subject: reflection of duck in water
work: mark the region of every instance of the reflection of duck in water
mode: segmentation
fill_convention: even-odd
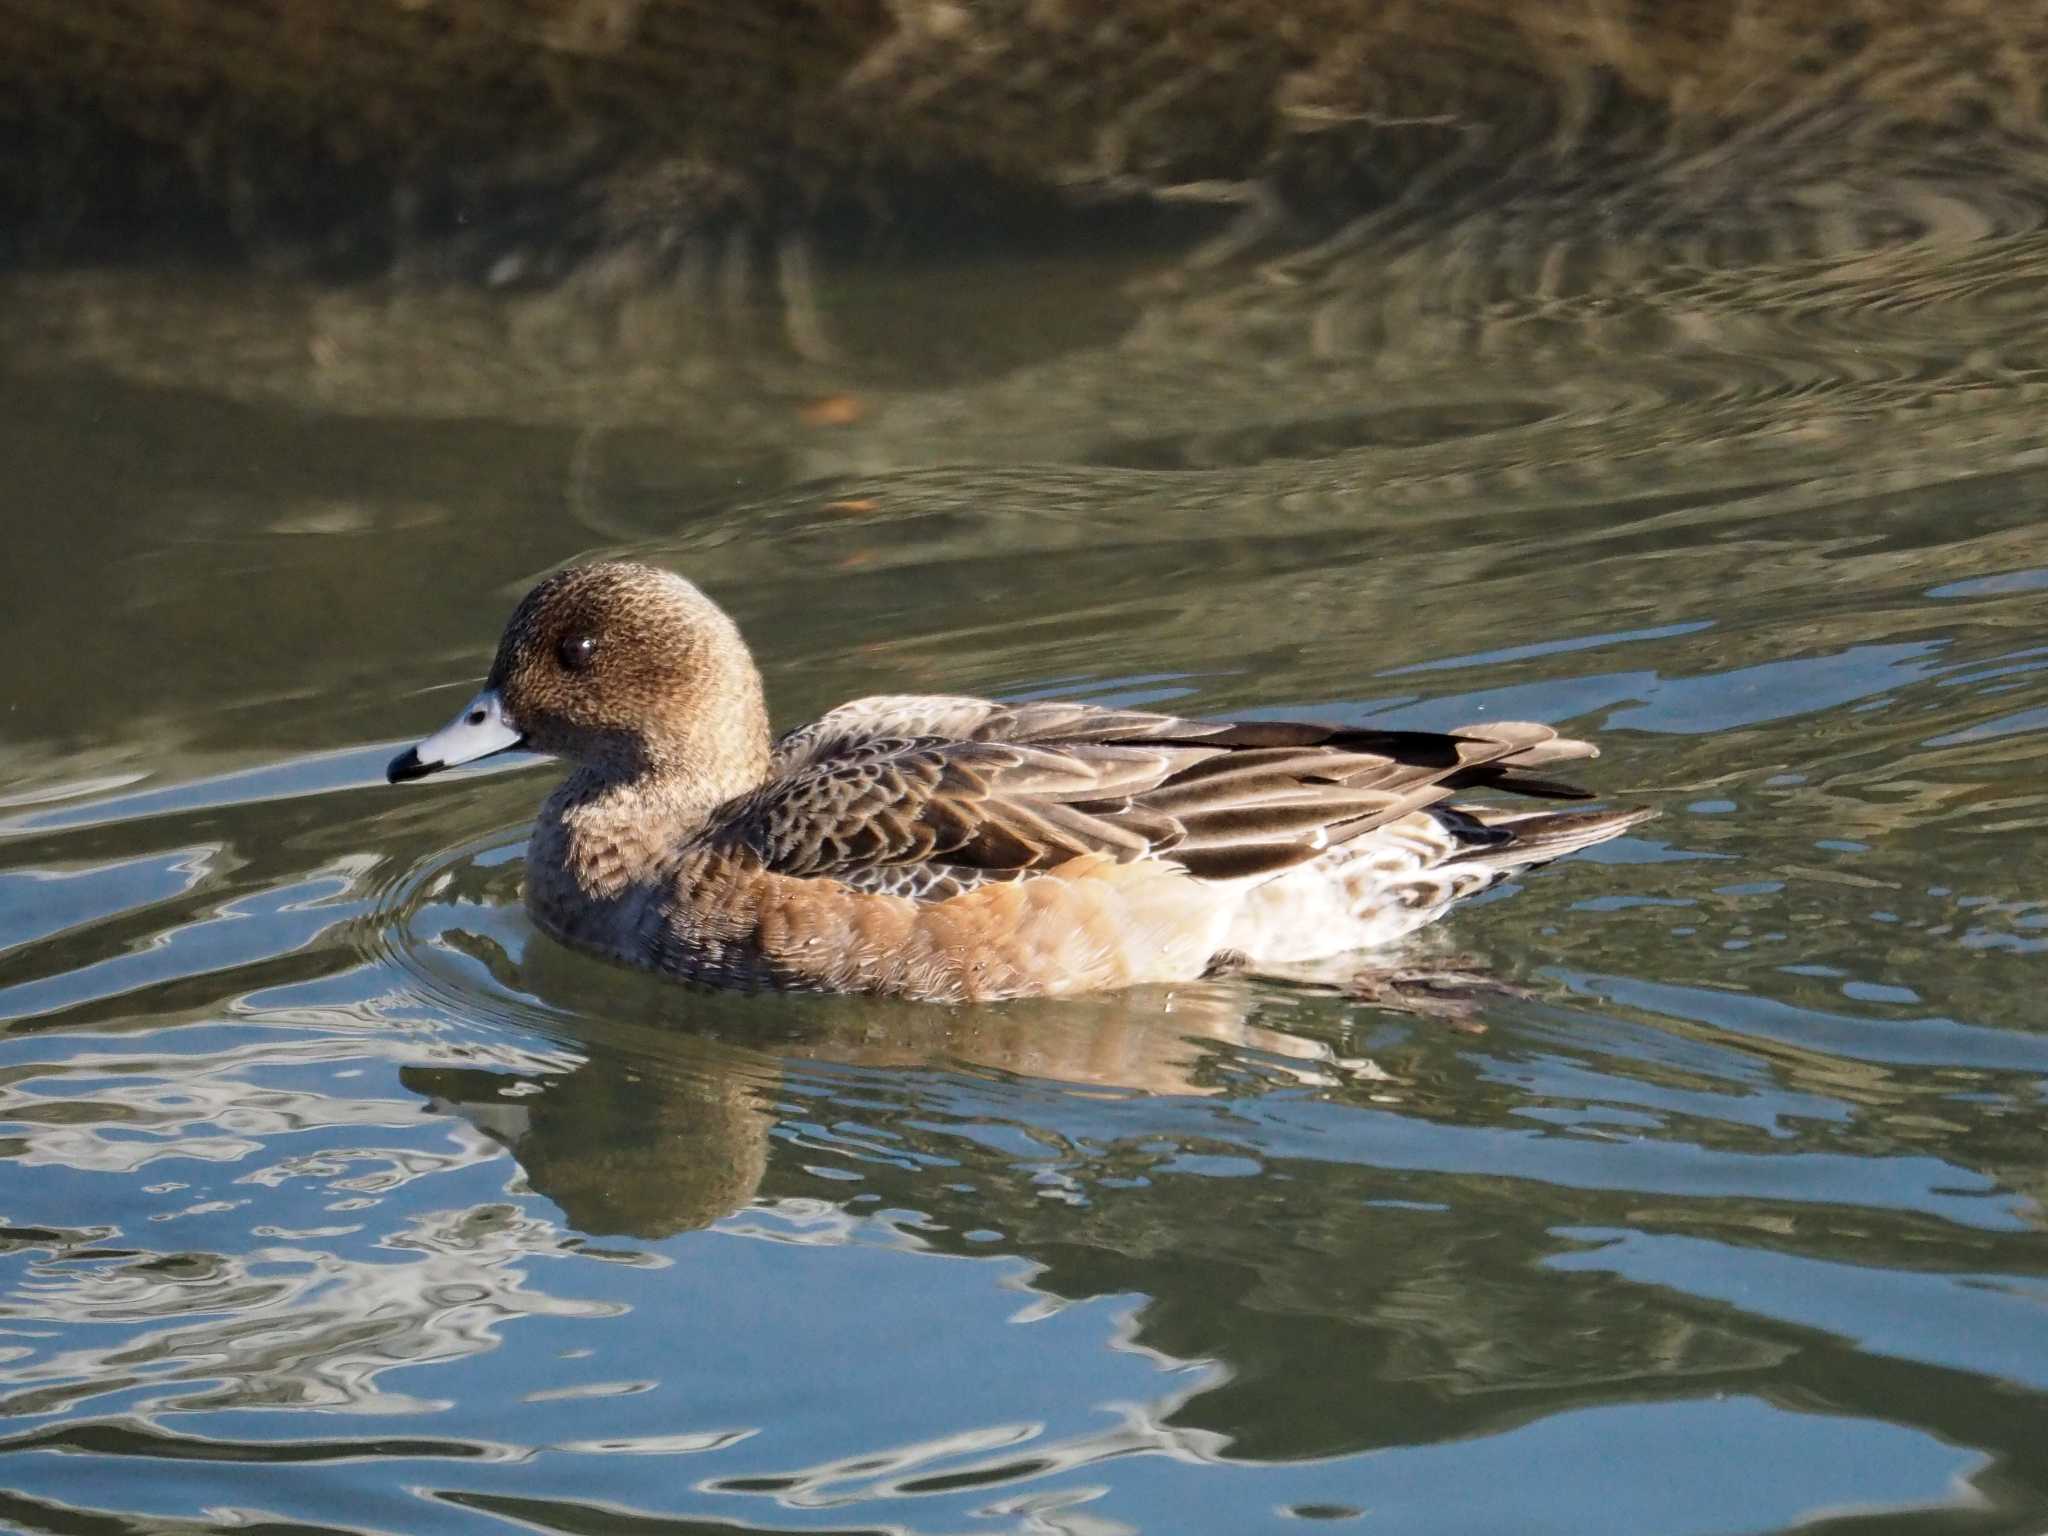
[[[699,1006],[683,1034],[673,1029],[673,994],[643,997],[608,991],[600,1016],[587,1019],[589,1057],[570,1072],[538,1074],[512,1095],[504,1071],[460,1066],[406,1067],[403,1080],[441,1112],[458,1114],[515,1155],[534,1189],[555,1201],[584,1234],[656,1237],[710,1224],[755,1200],[766,1172],[785,1074],[809,1063],[841,1068],[967,1070],[1078,1088],[1092,1097],[1203,1096],[1245,1087],[1249,1065],[1287,1084],[1381,1083],[1386,1075],[1370,1061],[1340,1059],[1325,1042],[1255,1023],[1247,983],[1227,978],[1173,988],[1144,988],[1114,996],[1057,1001],[1022,1000],[990,1008],[938,1009],[825,997],[772,1013]],[[579,960],[535,943],[509,973],[519,987],[558,997],[589,988]]]
[[[523,744],[570,759],[577,768],[544,806],[529,849],[526,900],[538,924],[567,943],[679,978],[732,986],[879,993],[931,1000],[981,1000],[1191,980],[1224,966],[1276,969],[1393,941],[1508,874],[1614,836],[1649,812],[1553,812],[1448,803],[1458,790],[1494,788],[1545,798],[1583,798],[1538,771],[1594,752],[1537,724],[1499,723],[1443,734],[1269,722],[1221,723],[1052,701],[1010,705],[947,695],[856,700],[771,744],[759,675],[732,620],[684,579],[648,566],[607,562],[561,572],[536,585],[511,617],[485,687],[454,721],[390,764],[394,783]]]

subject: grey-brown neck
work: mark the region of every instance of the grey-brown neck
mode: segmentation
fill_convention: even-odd
[[[768,719],[759,675],[743,648],[736,645],[692,698],[655,717],[645,735],[579,764],[543,805],[529,851],[530,895],[550,893],[582,903],[615,901],[652,881],[711,820],[716,808],[760,786],[767,776],[771,753]]]

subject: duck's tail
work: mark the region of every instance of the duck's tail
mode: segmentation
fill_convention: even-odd
[[[1651,808],[1560,812],[1499,810],[1467,804],[1457,807],[1457,813],[1484,827],[1487,839],[1445,861],[1447,865],[1482,868],[1502,876],[1538,865],[1603,842],[1659,814]]]

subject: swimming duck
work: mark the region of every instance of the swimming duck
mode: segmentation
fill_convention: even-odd
[[[529,844],[524,897],[537,926],[567,944],[680,979],[729,987],[872,993],[938,1001],[975,1001],[1190,980],[1225,969],[1272,970],[1391,943],[1510,874],[1619,835],[1649,810],[1566,811],[1451,802],[1458,792],[1490,788],[1548,800],[1587,798],[1543,771],[1596,750],[1535,723],[1490,723],[1442,733],[1265,721],[1211,721],[1070,702],[1005,703],[954,695],[889,695],[859,699],[772,739],[760,676],[736,624],[692,583],[664,569],[616,560],[567,569],[538,582],[512,613],[484,686],[454,720],[390,762],[393,784],[519,747],[557,755],[574,766],[543,806]]]

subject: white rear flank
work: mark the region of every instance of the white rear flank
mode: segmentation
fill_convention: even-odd
[[[1473,817],[1468,808],[1415,812],[1273,878],[1243,886],[1225,932],[1224,949],[1242,956],[1249,969],[1260,970],[1388,946],[1440,918],[1453,905],[1522,870],[1613,836],[1647,813],[1523,813]],[[1468,840],[1472,832],[1510,835],[1496,844]]]

